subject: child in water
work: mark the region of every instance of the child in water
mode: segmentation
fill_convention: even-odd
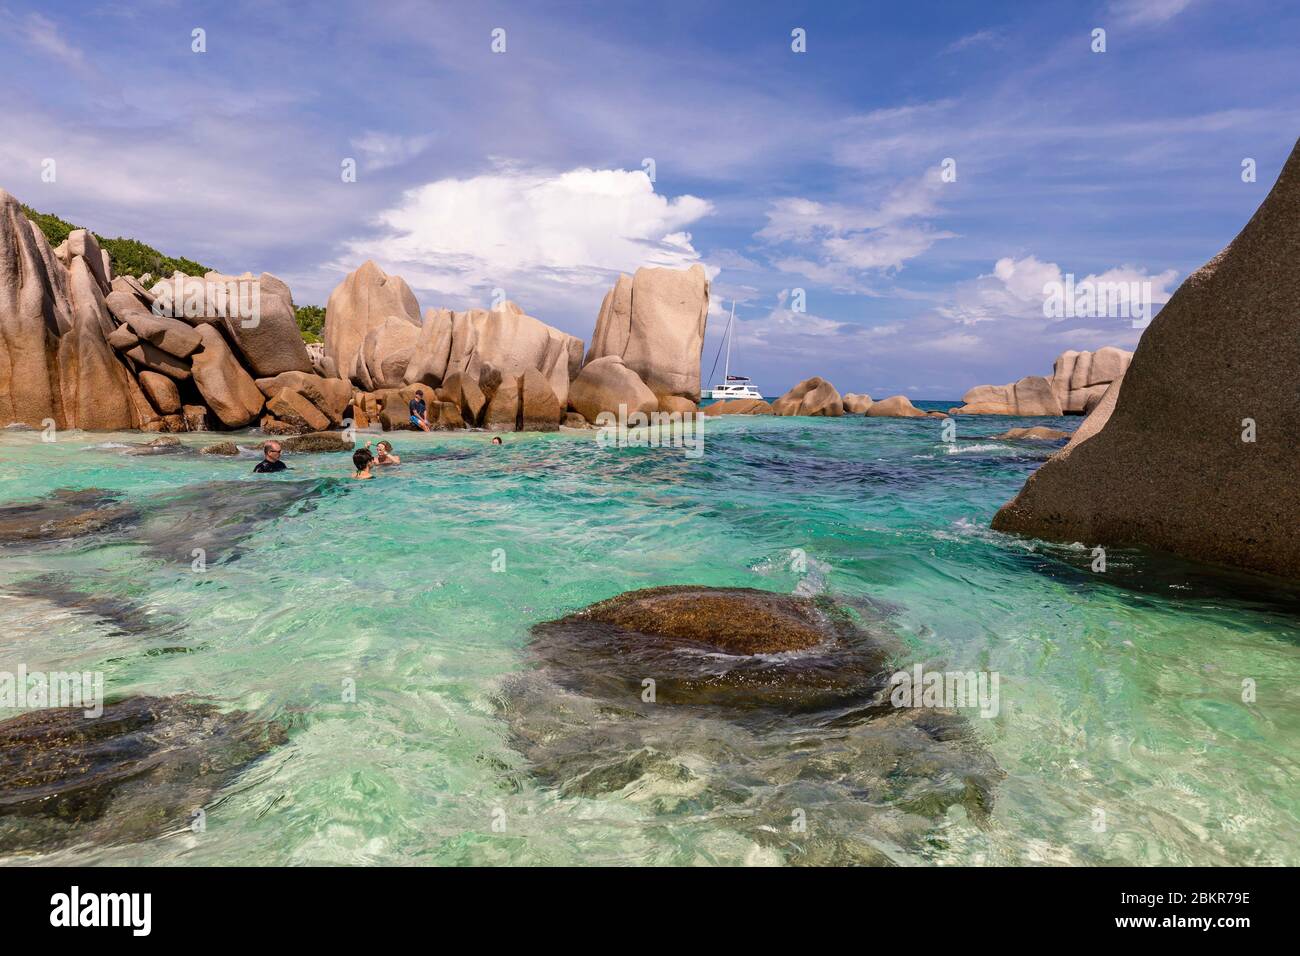
[[[356,470],[353,476],[354,479],[361,480],[368,480],[374,477],[370,471],[371,464],[374,459],[374,457],[368,449],[361,449],[354,452],[352,459]]]
[[[401,460],[399,456],[393,454],[393,447],[389,441],[385,440],[381,440],[376,447],[377,451],[374,460],[374,464],[383,466],[386,465],[396,465],[400,464]],[[366,450],[370,449],[370,443],[367,441]]]

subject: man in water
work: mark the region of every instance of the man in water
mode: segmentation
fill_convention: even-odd
[[[373,456],[368,449],[359,449],[353,453],[352,459],[354,464],[355,472],[353,478],[357,480],[369,480],[373,478],[370,469],[373,460]]]
[[[500,436],[494,436],[491,443],[494,445],[501,445],[503,444],[502,440]]]
[[[414,398],[409,402],[410,424],[424,431],[430,431],[430,426],[426,417],[427,406],[424,399],[422,390],[416,390]]]
[[[254,467],[254,473],[272,473],[287,470],[285,463],[281,460],[282,446],[278,441],[271,440],[264,443],[263,448],[264,458]]]

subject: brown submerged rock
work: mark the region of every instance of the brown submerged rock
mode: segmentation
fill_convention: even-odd
[[[628,631],[709,645],[728,653],[746,655],[808,649],[825,640],[823,617],[810,599],[745,588],[702,588],[686,586],[668,586],[625,593],[579,612],[575,617],[607,623]]]
[[[1068,440],[1072,437],[1071,432],[1040,426],[1025,428],[1015,428],[990,437],[1000,440],[1029,440],[1052,441]]]
[[[93,488],[80,490],[57,489],[37,501],[0,506],[0,543],[37,542],[57,540],[111,530],[135,520],[140,515],[134,507],[117,503],[118,493]]]
[[[203,808],[240,769],[288,739],[280,725],[261,722],[242,712],[221,713],[210,705],[181,698],[138,697],[106,705],[100,717],[85,718],[83,708],[40,709],[0,722],[0,852],[47,851],[74,841],[107,844],[133,842],[189,827],[195,810]]]
[[[899,857],[881,848],[893,846],[905,854],[924,843],[937,820],[956,804],[977,820],[987,817],[1001,773],[963,716],[946,709],[892,707],[888,682],[903,648],[879,605],[863,601],[851,608],[830,599],[737,588],[670,586],[629,592],[565,617],[534,626],[529,651],[539,665],[509,680],[501,712],[534,777],[563,796],[644,800],[647,811],[674,828],[743,835],[788,863],[890,864]],[[792,806],[803,808],[819,825],[807,839],[786,839]]]

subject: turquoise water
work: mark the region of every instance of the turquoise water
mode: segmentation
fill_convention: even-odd
[[[0,668],[103,670],[109,694],[196,694],[286,725],[289,741],[246,769],[206,808],[207,830],[194,834],[183,817],[169,833],[141,844],[70,847],[27,859],[74,864],[728,864],[793,862],[798,852],[753,839],[739,806],[697,814],[679,801],[681,783],[649,772],[623,789],[595,797],[567,795],[538,781],[511,737],[509,687],[530,669],[529,627],[630,589],[665,584],[737,585],[883,602],[910,661],[1000,674],[999,714],[970,720],[975,735],[1002,772],[987,820],[952,809],[930,822],[928,838],[903,845],[877,833],[854,834],[902,864],[1295,864],[1300,861],[1296,777],[1300,716],[1297,596],[1255,579],[1232,577],[1138,552],[1110,551],[1106,573],[1092,573],[1088,550],[1012,539],[988,530],[988,522],[1050,450],[986,437],[1020,424],[1076,425],[1078,420],[960,419],[956,442],[942,442],[939,420],[840,419],[754,418],[709,421],[703,457],[691,460],[678,449],[601,449],[588,434],[511,435],[496,449],[483,434],[399,436],[403,465],[370,483],[352,482],[346,455],[289,455],[290,476],[251,476],[253,461],[184,454],[131,457],[122,446],[143,436],[4,434],[0,505],[32,499],[56,488],[112,488],[153,516],[129,531],[4,548],[0,562]],[[682,730],[678,756],[707,778],[712,757]],[[859,818],[843,803],[822,809],[842,832]],[[192,571],[192,549],[204,548],[207,571]],[[1254,680],[1258,699],[1242,703],[1242,680]],[[194,449],[213,437],[185,436]]]

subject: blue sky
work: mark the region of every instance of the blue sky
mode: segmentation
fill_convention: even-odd
[[[1300,132],[1300,4],[1172,0],[1053,3],[336,3],[315,5],[246,3],[0,3],[0,185],[37,208],[230,271],[272,271],[290,283],[297,302],[323,304],[334,284],[368,257],[409,281],[424,308],[487,306],[497,288],[541,319],[588,340],[602,296],[617,274],[644,264],[703,264],[713,278],[714,303],[704,361],[707,376],[731,299],[737,299],[737,362],[771,395],[817,373],[844,390],[956,400],[968,387],[1046,373],[1064,348],[1133,347],[1139,334],[1125,318],[1044,319],[1042,282],[1066,274],[1148,280],[1158,303],[1234,236],[1263,198]],[[1091,52],[1093,28],[1106,29],[1106,52]],[[1256,160],[1257,182],[1242,182],[1242,159]],[[206,30],[206,53],[191,51],[193,29]],[[342,182],[341,162],[356,160],[357,182]],[[793,29],[806,30],[806,53],[791,50]],[[955,159],[956,181],[939,177],[943,159]],[[55,182],[40,179],[46,158],[57,161]],[[491,50],[495,28],[505,30],[505,53]]]

